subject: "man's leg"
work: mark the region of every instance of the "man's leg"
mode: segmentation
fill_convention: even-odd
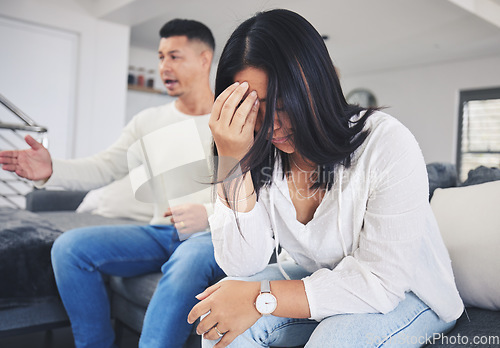
[[[139,346],[145,348],[161,348],[165,347],[172,348],[181,348],[187,339],[193,327],[187,323],[187,314],[198,301],[195,296],[224,276],[224,274],[215,261],[211,235],[207,233],[188,239],[181,244],[162,267],[163,276],[160,281],[147,309]]]
[[[102,274],[110,274],[120,276],[133,276],[159,270],[161,266],[179,243],[175,229],[170,226],[143,226],[126,225],[122,226],[102,226],[77,229],[65,232],[56,241],[52,249],[52,263],[59,292],[71,322],[76,347],[111,348],[114,343],[114,334],[110,319],[110,308],[108,296]]]

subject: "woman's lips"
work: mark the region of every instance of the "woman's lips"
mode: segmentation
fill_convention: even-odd
[[[287,142],[290,137],[291,136],[286,136],[284,137],[275,137],[272,139],[272,143],[277,144],[281,144]]]

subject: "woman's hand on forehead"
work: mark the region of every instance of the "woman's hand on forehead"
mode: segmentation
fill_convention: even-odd
[[[220,156],[229,156],[239,160],[246,154],[253,144],[254,138],[254,130],[259,108],[259,103],[256,91],[250,91],[248,82],[240,83],[236,82],[219,95],[216,100],[213,107],[210,119],[209,124],[211,130]]]

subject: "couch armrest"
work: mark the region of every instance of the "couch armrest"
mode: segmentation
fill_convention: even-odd
[[[80,204],[87,193],[87,191],[62,191],[54,190],[36,189],[26,195],[26,209],[33,212],[44,211],[60,211],[75,210]]]

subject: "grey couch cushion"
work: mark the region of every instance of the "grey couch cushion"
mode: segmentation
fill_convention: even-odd
[[[69,320],[62,303],[58,297],[54,296],[41,297],[25,299],[21,306],[16,300],[10,300],[5,302],[1,299],[0,312],[0,337],[5,336],[44,329],[69,325]]]
[[[483,348],[492,347],[500,347],[500,312],[496,311],[491,311],[474,308],[467,308],[467,313],[464,312],[457,322],[455,328],[444,337],[435,341],[434,344],[430,344],[429,347],[444,347],[448,348],[457,347],[479,347]],[[484,341],[475,342],[478,339]]]
[[[131,278],[125,278],[112,276],[110,279],[110,287],[112,291],[111,301],[111,305],[113,316],[130,328],[137,332],[141,332],[145,313],[150,300],[163,273],[158,272]]]
[[[93,226],[110,225],[125,225],[129,224],[136,225],[142,225],[145,223],[127,219],[109,218],[89,213],[77,213],[73,211],[60,211],[52,212],[46,211],[48,212],[39,212],[38,215],[49,221],[58,229],[62,232],[77,228]]]
[[[123,324],[134,331],[139,334],[142,330],[143,322],[147,307],[142,306],[134,303],[128,300],[119,294],[114,293],[111,298],[111,309],[112,315],[117,321],[117,323]]]
[[[26,195],[26,209],[33,212],[46,211],[58,211],[75,210],[82,201],[88,191],[71,191],[49,190],[42,189],[40,190],[36,189]]]
[[[110,286],[112,290],[128,300],[143,307],[147,307],[151,298],[162,275],[162,272],[158,272],[130,278],[115,277],[115,276],[110,277]]]

